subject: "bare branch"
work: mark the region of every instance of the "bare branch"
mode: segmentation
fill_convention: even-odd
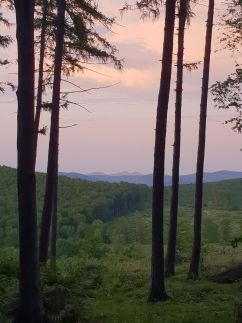
[[[65,126],[59,126],[59,128],[66,129],[64,128],[69,128],[77,126],[79,124],[71,124],[73,125]]]
[[[61,81],[65,82],[72,85],[77,88],[81,90],[82,91],[86,90],[82,88],[78,85],[73,82],[70,81],[65,79],[61,79]]]
[[[66,106],[67,105],[71,104],[79,107],[85,110],[90,113],[92,112],[90,111],[84,106],[76,102],[71,101],[67,99],[64,99],[60,98],[60,101],[65,102]]]
[[[78,91],[64,91],[60,93],[62,94],[70,94],[79,93],[88,92],[92,90],[97,90],[109,88],[117,85],[121,83],[119,82],[106,86],[94,87],[87,89],[82,89]]]

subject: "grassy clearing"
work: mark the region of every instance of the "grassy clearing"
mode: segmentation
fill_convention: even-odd
[[[113,248],[101,259],[72,257],[58,259],[57,275],[53,275],[49,268],[42,269],[42,287],[45,305],[51,322],[76,323],[80,322],[99,323],[211,323],[235,323],[236,305],[240,300],[240,294],[241,288],[239,283],[228,285],[218,284],[208,280],[209,276],[221,268],[228,267],[232,264],[241,261],[242,247],[233,252],[233,257],[229,258],[230,250],[225,248],[225,253],[221,253],[224,247],[216,244],[210,246],[203,258],[201,279],[197,281],[187,280],[188,261],[181,262],[177,267],[177,272],[175,277],[166,280],[167,293],[169,297],[167,301],[151,304],[147,302],[149,286],[150,264],[149,253],[150,245],[137,245],[127,252],[126,248],[121,249],[117,253],[117,245]],[[1,258],[0,284],[1,292],[1,308],[6,312],[13,306],[17,288],[15,252],[8,250]],[[0,323],[9,323],[4,315]]]
[[[161,323],[203,323],[207,322],[216,323],[231,323],[235,321],[235,305],[239,295],[239,284],[227,285],[216,284],[204,278],[198,281],[192,281],[188,280],[184,271],[184,265],[179,267],[176,277],[167,279],[166,286],[169,297],[167,301],[154,304],[147,303],[149,270],[148,266],[139,261],[134,262],[130,261],[113,267],[113,270],[106,275],[104,286],[96,291],[95,297],[86,301],[91,314],[95,317],[102,318],[102,322],[113,323],[150,323],[148,322]]]

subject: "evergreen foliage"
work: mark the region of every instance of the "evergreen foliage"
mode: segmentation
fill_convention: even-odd
[[[0,3],[0,26],[10,27],[10,22],[5,17],[3,14],[3,11],[7,4],[8,7],[10,5],[4,1],[1,0]],[[11,44],[12,40],[12,38],[8,35],[6,35],[0,34],[0,48],[6,48]],[[13,89],[15,88],[11,82],[0,81],[0,92],[2,92],[2,94],[5,90],[5,86],[7,86]],[[9,64],[9,60],[5,58],[0,58],[0,67],[5,67]]]
[[[62,72],[64,76],[69,76],[77,72],[84,72],[86,68],[89,71],[89,64],[97,62],[105,64],[111,63],[118,69],[122,69],[122,60],[118,59],[116,56],[118,52],[117,48],[108,41],[103,35],[105,30],[110,30],[115,22],[115,19],[106,16],[99,11],[96,1],[90,0],[81,1],[79,0],[67,0],[66,5],[65,34],[63,60]],[[55,4],[53,0],[48,1],[48,12],[46,22],[46,47],[45,54],[46,58],[45,69],[45,86],[51,86],[53,79],[54,50],[53,45],[55,42],[55,31],[53,27],[56,21],[56,13]],[[40,47],[40,36],[42,25],[42,18],[41,1],[39,1],[36,11],[35,26],[38,32],[36,38],[36,45]]]

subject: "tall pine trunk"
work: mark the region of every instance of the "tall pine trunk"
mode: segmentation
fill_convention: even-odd
[[[44,203],[42,216],[40,236],[39,256],[40,262],[45,263],[48,258],[48,251],[50,236],[50,230],[52,214],[52,211],[57,212],[57,193],[58,171],[58,156],[59,134],[59,112],[60,90],[61,82],[62,62],[64,39],[65,11],[66,2],[63,0],[56,0],[57,8],[57,18],[56,41],[55,53],[54,70],[53,92],[52,99],[51,124],[50,129],[49,151],[48,156],[48,161],[45,192]],[[53,218],[56,219],[56,213]],[[56,221],[52,224],[56,225]]]
[[[38,135],[40,119],[42,103],[43,86],[44,64],[45,52],[46,44],[45,46],[46,34],[47,13],[48,11],[48,0],[43,0],[42,3],[42,18],[41,25],[40,46],[39,63],[38,82],[37,97],[36,104],[35,123],[34,144],[34,161],[36,164],[37,150]]]
[[[149,298],[149,301],[154,302],[166,299],[167,297],[165,289],[164,274],[164,256],[163,233],[163,220],[164,174],[165,152],[167,117],[172,67],[173,41],[174,34],[175,14],[175,10],[176,0],[171,0],[166,2],[166,11],[164,35],[162,62],[162,67],[158,100],[156,123],[155,137],[154,160],[153,181],[152,212],[152,248],[151,271],[151,286]]]
[[[180,0],[179,16],[178,39],[177,69],[176,101],[175,110],[175,127],[174,140],[173,159],[172,180],[171,197],[170,220],[167,251],[165,269],[166,276],[173,276],[175,273],[175,263],[176,245],[177,223],[178,206],[179,182],[179,175],[180,153],[181,131],[181,118],[182,96],[183,74],[184,41],[185,30],[185,26],[187,14],[187,0]]]
[[[18,48],[18,88],[17,92],[18,106],[17,129],[17,144],[18,156],[17,177],[18,199],[19,231],[19,259],[20,263],[19,280],[19,308],[14,322],[30,323],[41,322],[41,311],[39,285],[38,258],[37,257],[37,228],[36,205],[36,193],[35,170],[33,159],[34,149],[34,50],[34,0],[15,0],[16,20],[17,32],[16,32]]]
[[[57,201],[58,185],[58,176],[57,178],[53,193],[52,208],[52,212],[51,233],[50,252],[50,256],[51,266],[54,271],[56,267],[56,249],[57,231],[57,205],[58,199]]]
[[[196,182],[195,187],[195,198],[194,221],[194,233],[193,242],[192,253],[188,277],[192,279],[198,279],[201,247],[201,232],[202,212],[203,190],[203,180],[204,160],[205,150],[206,128],[207,108],[208,88],[209,82],[210,60],[211,53],[212,33],[213,26],[214,6],[214,0],[209,0],[208,16],[207,23],[205,46],[204,64],[203,71],[202,88],[200,110],[199,138],[197,157]]]

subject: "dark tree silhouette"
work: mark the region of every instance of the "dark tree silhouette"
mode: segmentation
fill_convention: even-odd
[[[48,0],[42,0],[41,5],[41,15],[42,13],[41,21],[40,42],[39,64],[38,79],[38,85],[37,92],[36,105],[35,122],[35,126],[34,143],[35,145],[34,160],[36,164],[37,150],[37,146],[39,130],[40,117],[41,113],[42,104],[42,100],[44,77],[44,64],[46,45],[46,38],[47,22],[48,4]]]
[[[77,71],[83,71],[85,68],[84,63],[89,62],[93,60],[97,60],[103,63],[112,62],[119,70],[122,66],[121,61],[117,59],[115,55],[117,51],[115,47],[111,45],[108,41],[99,35],[94,28],[95,22],[102,23],[105,27],[110,28],[114,22],[114,19],[108,18],[98,11],[96,4],[90,1],[66,2],[66,14],[67,18],[64,22],[63,33],[64,40],[63,41],[61,73],[68,75]],[[59,110],[53,121],[53,110],[52,115],[50,135],[50,139],[48,163],[45,194],[40,233],[40,253],[39,258],[41,262],[46,263],[48,256],[48,252],[51,218],[54,217],[53,226],[56,222],[57,214],[52,214],[57,212],[57,197],[58,165]],[[55,243],[56,228],[53,228],[52,233],[53,233],[52,246],[52,261],[56,250]],[[67,98],[68,94],[64,94],[65,105],[70,102]],[[57,53],[55,52],[54,69],[56,72],[56,57]],[[52,131],[52,121],[58,124],[58,131],[57,124],[53,126],[55,130]],[[58,103],[60,106],[60,91],[58,91]],[[50,105],[51,110],[54,109],[54,100]],[[53,99],[55,89],[53,85]],[[52,63],[50,67],[52,70]],[[50,56],[51,58],[51,49]],[[55,80],[55,72],[54,77]]]
[[[175,265],[176,243],[177,224],[179,184],[179,175],[180,153],[181,131],[181,118],[182,96],[183,74],[184,41],[186,19],[187,17],[187,10],[188,0],[180,0],[180,4],[178,18],[179,16],[178,37],[177,69],[176,99],[175,110],[175,127],[174,140],[173,159],[172,178],[171,199],[170,218],[170,222],[168,240],[167,253],[166,257],[165,270],[166,276],[173,276],[175,272]]]
[[[192,253],[188,277],[192,279],[197,279],[199,272],[199,266],[201,247],[201,232],[202,212],[203,190],[203,180],[204,160],[205,152],[206,130],[207,107],[208,91],[209,80],[210,62],[211,51],[212,35],[213,25],[214,7],[214,0],[209,0],[208,14],[207,23],[205,43],[205,48],[204,61],[203,72],[202,87],[200,109],[199,139],[198,145],[197,160],[196,178],[195,191],[195,198],[194,221],[194,231]]]
[[[18,52],[18,84],[17,97],[18,101],[17,136],[18,161],[17,172],[18,202],[19,226],[19,258],[20,262],[19,285],[19,308],[14,322],[29,323],[42,322],[41,313],[37,251],[37,232],[36,209],[36,202],[35,171],[33,159],[34,149],[34,52],[34,0],[15,0],[14,2],[16,13],[17,36]]]
[[[152,216],[152,249],[151,272],[151,286],[149,298],[149,301],[154,302],[166,299],[167,297],[165,289],[164,274],[164,256],[163,233],[163,209],[164,203],[163,199],[164,195],[164,172],[165,150],[167,119],[168,106],[170,90],[170,84],[172,68],[173,39],[174,35],[175,14],[176,0],[171,0],[166,2],[166,11],[163,46],[162,63],[162,67],[158,100],[156,123],[155,138],[154,163],[153,178]]]
[[[49,238],[51,219],[51,215],[49,212],[57,211],[57,197],[55,193],[57,191],[58,179],[58,157],[59,135],[59,115],[60,93],[61,80],[62,66],[62,62],[64,42],[65,14],[66,6],[65,0],[56,0],[57,8],[57,17],[56,40],[54,68],[54,76],[53,89],[51,113],[51,122],[50,133],[49,148],[47,172],[44,205],[42,217],[40,236],[40,252],[39,256],[40,262],[47,262],[48,252]],[[56,220],[53,224],[56,225]],[[54,217],[56,219],[56,213]]]
[[[56,249],[57,235],[57,204],[58,200],[57,196],[58,186],[58,171],[57,173],[57,177],[56,184],[53,190],[52,207],[52,217],[51,236],[50,251],[50,255],[51,265],[54,270],[56,266],[56,257],[57,251],[56,253],[57,247]]]

